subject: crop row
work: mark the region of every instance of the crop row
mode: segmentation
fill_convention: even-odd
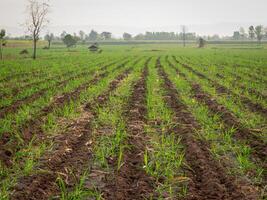
[[[84,101],[88,98],[99,93],[101,88],[105,88],[105,86],[109,81],[111,79],[119,73],[127,63],[124,63],[111,66],[107,68],[105,72],[96,73],[93,79],[85,84],[81,84],[67,91],[60,96],[54,99],[50,103],[41,105],[40,110],[27,121],[24,122],[25,125],[17,125],[16,127],[12,127],[12,131],[16,130],[20,133],[19,137],[23,137],[23,141],[15,139],[10,140],[11,133],[7,134],[8,138],[3,137],[1,141],[5,143],[3,151],[2,151],[8,159],[6,164],[12,165],[12,168],[7,168],[1,163],[1,170],[5,179],[1,182],[3,191],[8,185],[13,185],[16,178],[24,174],[28,174],[28,172],[32,170],[35,163],[40,156],[40,151],[42,148],[49,149],[50,143],[45,141],[50,138],[52,133],[56,133],[58,120],[63,117],[70,118],[78,109],[82,103]],[[10,175],[14,173],[18,174],[15,178]],[[15,144],[21,141],[21,145]],[[11,177],[13,181],[10,181]]]
[[[6,139],[4,152],[8,158],[6,163],[0,167],[1,187],[1,195],[8,199],[46,199],[50,198],[71,199],[93,198],[98,199],[231,199],[255,199],[264,198],[266,158],[264,131],[266,116],[257,110],[252,110],[241,100],[244,96],[239,97],[213,74],[198,68],[193,64],[182,58],[173,56],[132,58],[105,66],[87,79],[74,85],[58,95],[52,94],[53,99],[37,109],[35,115],[31,115],[30,119],[11,127],[12,133],[3,132],[1,143]],[[14,118],[19,112],[9,115]],[[16,145],[17,149],[9,149]],[[12,140],[9,135],[15,135]]]

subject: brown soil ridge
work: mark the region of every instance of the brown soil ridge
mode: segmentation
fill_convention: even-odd
[[[220,104],[211,96],[203,91],[200,85],[192,82],[187,79],[186,75],[182,73],[168,60],[167,59],[167,63],[175,70],[177,74],[181,75],[184,79],[190,83],[194,97],[198,102],[203,103],[207,106],[212,113],[215,114],[219,113],[221,119],[228,128],[235,128],[235,133],[233,136],[237,139],[242,141],[249,145],[252,149],[253,150],[252,155],[254,160],[256,159],[261,162],[265,166],[263,167],[267,167],[266,159],[267,157],[267,147],[261,139],[257,136],[250,130],[244,127],[235,116],[232,112],[231,112],[224,106]]]
[[[185,199],[196,200],[216,199],[217,200],[256,200],[258,197],[256,192],[246,191],[246,184],[237,183],[237,180],[226,173],[222,165],[214,159],[209,149],[209,144],[203,141],[197,140],[194,136],[194,132],[200,129],[200,127],[188,109],[181,101],[180,96],[160,64],[160,60],[158,60],[157,66],[160,77],[164,80],[163,86],[167,94],[164,98],[167,104],[174,112],[177,125],[174,129],[174,132],[178,134],[182,137],[182,142],[185,146],[185,159],[189,166],[188,173],[191,180],[189,184],[188,195]]]
[[[138,81],[134,86],[133,91],[128,104],[126,113],[125,114],[127,131],[129,135],[126,144],[131,146],[124,151],[123,160],[123,164],[120,169],[113,174],[111,178],[107,178],[108,180],[103,191],[103,195],[104,199],[115,200],[140,200],[153,198],[154,194],[154,182],[153,178],[148,175],[143,169],[143,156],[145,149],[147,139],[144,132],[144,126],[146,122],[146,91],[147,93],[146,84],[146,79],[148,75],[148,67],[146,62],[144,70],[141,77]]]
[[[35,118],[31,119],[27,122],[25,124],[21,129],[21,136],[26,144],[31,141],[32,137],[37,134],[39,140],[45,139],[46,136],[43,132],[42,125],[46,116],[50,113],[56,108],[61,108],[69,102],[75,100],[79,98],[81,92],[83,91],[91,85],[97,84],[98,82],[109,74],[109,72],[104,72],[97,75],[90,81],[86,83],[81,85],[73,91],[69,93],[65,93],[61,96],[57,98],[50,104],[42,109],[39,113]],[[19,151],[20,148],[18,144],[17,145],[18,141],[14,141],[10,142],[10,136],[8,133],[3,135],[0,141],[0,155],[1,155],[0,159],[2,163],[8,166],[12,166],[12,158],[15,152]],[[111,73],[125,66],[129,61],[127,61],[112,69]]]
[[[56,183],[57,176],[62,176],[68,184],[69,187],[73,186],[74,181],[70,174],[74,172],[77,177],[81,175],[85,169],[89,168],[89,163],[92,157],[91,126],[92,118],[95,117],[90,108],[100,107],[105,105],[105,103],[109,100],[109,96],[129,74],[133,68],[129,68],[122,73],[110,83],[108,88],[104,93],[100,95],[93,101],[85,106],[81,117],[69,126],[67,131],[62,134],[55,139],[54,143],[56,143],[56,149],[46,155],[40,162],[38,170],[43,170],[44,172],[21,178],[14,189],[11,199],[18,200],[45,200],[59,193],[59,189]]]
[[[47,92],[49,88],[43,88],[29,96],[26,97],[22,99],[20,99],[11,104],[11,105],[0,108],[0,119],[5,117],[8,114],[14,113],[18,111],[23,105],[31,103],[36,100],[42,96]],[[86,72],[82,72],[73,76],[70,77],[62,81],[57,82],[53,87],[60,88],[58,89],[62,88],[67,85],[68,82],[74,79],[76,79],[93,73],[93,70]],[[101,70],[106,68],[109,66],[113,65],[115,63],[111,63],[103,67],[102,68]]]
[[[175,56],[173,56],[174,60],[179,64],[193,73],[202,79],[208,80],[215,88],[218,94],[228,94],[232,96],[237,97],[250,111],[255,112],[256,112],[267,118],[267,109],[265,108],[261,105],[257,103],[252,102],[250,99],[244,96],[240,96],[224,86],[223,86],[219,84],[215,81],[209,78],[205,75],[197,71],[188,65],[177,60]],[[233,100],[236,101],[238,100]]]

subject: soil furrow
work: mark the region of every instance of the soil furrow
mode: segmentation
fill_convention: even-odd
[[[41,119],[48,115],[50,113],[56,108],[60,108],[62,107],[71,101],[74,101],[79,98],[81,92],[83,91],[91,85],[95,85],[96,84],[102,79],[108,76],[109,72],[106,71],[98,75],[97,75],[90,81],[81,85],[73,91],[69,93],[65,93],[62,95],[58,97],[49,105],[43,108],[39,113],[39,115],[32,120],[28,122],[24,128],[23,126],[24,139],[28,141],[34,133],[35,132],[39,132],[39,136],[40,134],[40,127],[41,129],[40,123]],[[112,73],[124,67],[129,61],[127,61],[119,65],[110,72],[111,73]],[[37,129],[34,130],[35,126]]]
[[[49,89],[50,88],[45,88],[36,92],[31,95],[24,98],[16,101],[12,104],[8,106],[0,108],[0,118],[2,118],[6,116],[8,114],[14,113],[20,109],[23,105],[28,104],[36,100],[45,94]],[[62,88],[67,85],[68,82],[74,79],[77,79],[82,77],[93,73],[93,71],[88,71],[90,72],[82,72],[76,75],[70,77],[62,81],[60,81],[53,86],[59,89]],[[109,66],[113,65],[115,63],[111,63],[103,67],[102,68],[101,70],[106,68]]]
[[[260,114],[265,117],[267,117],[267,109],[265,108],[261,105],[257,103],[252,102],[251,100],[244,96],[241,96],[235,93],[229,89],[219,84],[215,81],[209,78],[205,75],[195,70],[191,67],[188,65],[177,60],[175,56],[173,56],[173,57],[176,62],[196,75],[201,78],[209,81],[215,88],[218,94],[227,94],[233,96],[237,98],[249,109],[253,112],[256,112]],[[235,101],[237,101],[236,99]]]
[[[80,118],[70,125],[65,133],[55,138],[56,148],[55,150],[44,157],[39,165],[38,170],[43,170],[47,173],[40,173],[26,177],[23,177],[15,188],[14,192],[11,199],[22,200],[26,199],[31,200],[45,200],[59,192],[56,183],[57,176],[63,176],[69,187],[73,186],[73,177],[69,176],[73,173],[80,177],[84,170],[88,169],[90,160],[92,157],[92,151],[91,132],[92,134],[91,125],[92,118],[95,117],[90,108],[102,106],[108,101],[110,95],[128,75],[133,70],[130,68],[125,71],[110,83],[108,89],[102,94],[98,96],[95,100],[83,107],[83,112]]]
[[[126,113],[125,114],[128,137],[126,142],[129,147],[124,151],[123,160],[123,164],[120,169],[113,174],[114,177],[109,178],[103,191],[105,199],[113,200],[140,200],[153,198],[154,194],[154,182],[153,178],[148,175],[143,169],[143,157],[145,149],[146,144],[148,139],[144,132],[144,126],[146,122],[146,91],[147,93],[146,84],[146,78],[148,75],[148,69],[147,62],[141,77],[138,81],[134,86],[133,91],[128,104]]]
[[[40,110],[39,114],[35,118],[28,121],[21,129],[21,136],[26,144],[31,141],[32,137],[36,134],[38,135],[38,139],[41,140],[47,136],[43,132],[42,125],[44,122],[45,117],[55,109],[57,108],[61,108],[69,102],[74,101],[79,98],[81,92],[83,91],[91,85],[97,84],[98,82],[109,74],[108,72],[105,72],[95,76],[92,80],[86,83],[81,85],[73,91],[69,93],[66,93],[56,98],[52,103]],[[3,135],[2,139],[0,141],[0,152],[1,158],[0,156],[1,161],[7,165],[7,166],[12,165],[11,160],[14,154],[18,151],[20,147],[17,143],[19,141],[10,141],[10,134],[9,133]],[[114,68],[111,73],[125,66],[129,61],[127,61]]]
[[[186,76],[182,73],[168,60],[167,59],[168,64],[174,69],[175,69],[177,74],[181,75],[184,79],[190,83],[194,97],[198,102],[203,103],[207,106],[212,113],[215,114],[219,113],[221,119],[228,128],[230,128],[234,127],[235,129],[235,133],[233,136],[237,139],[242,141],[249,145],[252,149],[253,158],[256,159],[255,158],[260,161],[264,164],[265,162],[265,167],[267,167],[266,163],[267,153],[267,147],[262,140],[258,137],[251,131],[243,126],[235,116],[232,112],[231,112],[224,106],[220,104],[211,96],[202,90],[200,85],[189,80],[188,80]]]
[[[159,59],[157,65],[160,77],[164,80],[163,88],[165,89],[166,95],[164,98],[167,104],[173,111],[175,115],[175,120],[177,124],[174,128],[174,132],[178,134],[182,137],[182,142],[185,146],[185,155],[186,161],[189,165],[188,174],[191,179],[188,190],[188,195],[186,199],[202,200],[210,199],[231,200],[258,199],[252,194],[248,193],[243,189],[242,184],[236,182],[236,179],[226,174],[224,169],[219,162],[215,160],[209,150],[209,144],[203,141],[198,140],[194,137],[194,133],[201,128],[187,108],[182,102],[179,94],[163,69]]]

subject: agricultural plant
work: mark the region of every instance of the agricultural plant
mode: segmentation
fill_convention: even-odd
[[[22,138],[20,134],[20,129],[24,123],[36,116],[32,113],[30,117],[28,112],[26,112],[27,116],[28,117],[20,115],[20,116],[16,118],[16,123],[17,127],[12,131],[11,125],[5,128],[5,130],[11,128],[7,131],[13,132],[14,130],[15,137],[17,141],[21,141],[20,150],[16,153],[16,157],[14,159],[14,167],[7,169],[0,167],[4,174],[8,173],[5,178],[1,184],[1,193],[7,193],[10,189],[16,182],[17,178],[24,174],[24,175],[33,173],[33,168],[40,157],[42,153],[35,154],[34,152],[38,151],[39,153],[41,148],[46,150],[52,146],[49,144],[49,140],[45,142],[46,146],[39,145],[40,141],[35,138],[31,141],[34,141],[35,147],[31,148],[33,142],[30,142],[29,147],[25,146],[25,142]],[[84,102],[88,101],[88,98],[91,97],[91,99],[102,92],[108,84],[110,80],[107,79],[103,81],[94,87],[98,88],[96,89],[92,86],[86,90],[81,94],[80,93],[80,98],[75,101],[77,102],[70,101],[69,104],[65,104],[60,110],[60,106],[56,107],[54,112],[50,114],[44,122],[41,128],[48,134],[54,134],[58,133],[60,129],[65,128],[59,125],[59,119],[66,118],[68,121],[70,117],[77,117],[79,112],[79,106],[82,100],[84,104]],[[36,109],[29,109],[33,112],[37,110],[38,115],[38,108],[45,106],[43,101],[41,97],[40,102],[35,102],[32,106]],[[113,71],[116,65],[113,64],[110,70],[115,72],[110,75],[116,76],[117,72]],[[71,87],[64,92],[69,92],[73,90],[73,87]],[[24,166],[21,170],[17,165]],[[2,122],[5,124],[8,122],[4,121]],[[41,106],[37,104],[41,102]],[[45,101],[50,100],[50,97]],[[109,79],[113,79],[110,76]],[[45,103],[49,105],[48,102]],[[77,81],[73,81],[78,83]],[[26,154],[24,153],[26,150]],[[33,155],[37,155],[33,157]]]
[[[199,83],[203,86],[203,90],[207,92],[213,96],[217,96],[218,102],[225,106],[230,110],[249,128],[256,129],[260,128],[264,123],[265,125],[265,121],[264,117],[259,115],[259,114],[252,112],[246,107],[245,106],[241,100],[239,95],[230,95],[226,93],[218,93],[218,92],[215,87],[211,87],[210,85],[210,81],[206,78],[200,77],[195,73],[183,67],[181,68],[180,68],[182,72],[191,74],[190,75],[190,77],[192,77],[194,82]],[[237,94],[241,93],[240,89],[236,88],[235,90],[236,94]],[[201,68],[195,69],[197,68],[193,65],[190,66],[197,71]],[[207,73],[207,78],[211,76],[209,72],[205,72],[206,75]],[[221,85],[229,84],[225,81],[226,82]],[[249,114],[250,118],[248,119],[247,117]],[[230,89],[230,84],[229,86]]]
[[[147,81],[147,85],[148,91],[147,98],[148,118],[149,122],[146,128],[146,131],[150,139],[144,154],[144,168],[146,172],[156,178],[162,184],[158,184],[157,189],[162,199],[166,198],[166,192],[169,198],[178,198],[186,195],[186,184],[188,180],[181,167],[184,165],[184,157],[183,148],[181,144],[181,139],[171,131],[174,125],[173,114],[169,109],[163,99],[164,94],[164,90],[161,86],[162,82],[157,73],[155,66],[155,60],[151,62],[149,74]],[[164,181],[160,180],[164,176]]]
[[[202,129],[198,133],[198,137],[201,139],[208,140],[211,145],[211,151],[218,160],[222,159],[226,157],[233,163],[232,168],[229,169],[230,173],[237,174],[240,176],[245,176],[250,178],[252,182],[256,185],[262,182],[262,174],[263,168],[259,165],[253,163],[252,159],[251,150],[245,143],[241,141],[236,141],[233,137],[236,131],[234,127],[227,128],[224,123],[220,119],[219,114],[212,114],[208,108],[197,101],[194,98],[191,87],[188,81],[189,80],[192,80],[193,75],[189,73],[186,73],[188,80],[178,78],[175,74],[175,70],[165,67],[166,70],[171,79],[175,84],[177,89],[181,95],[181,97],[185,104],[187,105],[191,112],[201,125]],[[254,171],[255,175],[251,176],[251,171]]]
[[[89,54],[86,48],[78,48],[79,53],[70,53],[61,48],[56,48],[51,51],[40,50],[38,54],[42,58],[35,61],[13,57],[9,60],[9,56],[19,52],[19,48],[5,48],[6,59],[0,63],[0,172],[0,195],[2,200],[30,198],[33,193],[39,197],[47,196],[57,199],[108,199],[109,194],[117,191],[126,196],[137,188],[143,194],[155,195],[155,199],[181,199],[193,196],[198,200],[205,197],[234,199],[235,194],[244,198],[252,196],[256,199],[265,199],[266,193],[265,163],[264,156],[260,158],[266,139],[266,120],[263,113],[258,113],[258,107],[250,110],[247,102],[256,103],[264,109],[267,105],[265,97],[267,66],[266,50],[258,46],[253,50],[251,45],[218,45],[210,44],[208,48],[177,48],[177,45],[161,44],[134,45],[103,45],[104,52],[100,54]],[[146,59],[151,57],[150,61],[145,63]],[[248,102],[241,101],[246,97]],[[217,187],[208,187],[212,184]]]
[[[110,167],[108,163],[108,159],[115,159],[117,164],[115,165],[117,166],[116,170],[119,170],[122,164],[122,160],[124,149],[127,148],[125,141],[127,139],[127,135],[125,121],[123,118],[123,113],[126,106],[127,101],[131,93],[131,88],[134,82],[137,81],[140,74],[140,63],[134,72],[131,73],[127,79],[123,81],[122,85],[118,87],[114,93],[109,97],[109,101],[105,107],[97,109],[98,117],[95,122],[95,136],[97,141],[97,145],[95,147],[95,164],[99,166],[104,169],[109,169]],[[101,127],[110,128],[110,132],[108,133],[102,132]],[[100,133],[105,133],[101,135]]]
[[[90,181],[88,179],[88,172],[85,171],[81,176],[82,177],[76,177],[75,173],[71,175],[75,177],[76,182],[74,185],[73,190],[69,191],[67,187],[67,185],[65,181],[62,177],[59,176],[57,179],[57,183],[60,190],[60,200],[78,200],[88,198],[94,198],[97,200],[101,200],[101,193],[100,193],[96,190],[91,190],[86,188],[86,181]]]

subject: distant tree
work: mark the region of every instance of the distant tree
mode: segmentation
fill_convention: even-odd
[[[182,40],[183,38],[183,34],[181,33],[178,34],[173,32],[147,32],[144,34],[139,34],[134,37],[135,40]],[[196,40],[197,38],[195,33],[186,33],[186,39],[191,40]]]
[[[47,40],[48,44],[48,49],[50,49],[52,40],[54,40],[54,34],[52,33],[47,33],[45,36],[45,40]]]
[[[91,31],[89,34],[88,39],[91,41],[96,41],[98,37],[98,33],[96,31],[92,30]]]
[[[73,36],[74,38],[77,42],[81,40],[81,39],[74,31]]]
[[[81,30],[80,29],[79,34],[80,39],[84,44],[85,40],[85,32]]]
[[[111,39],[112,33],[108,32],[102,32],[101,35],[101,37],[105,40]]]
[[[137,40],[144,40],[145,39],[145,35],[141,34],[139,34],[135,36],[134,39]]]
[[[155,34],[152,32],[146,32],[145,35],[145,39],[148,40],[154,40],[155,38]]]
[[[250,26],[248,31],[249,37],[252,41],[255,37],[255,31],[254,26]]]
[[[211,36],[210,39],[215,41],[220,40],[220,36],[216,34],[215,34]]]
[[[264,38],[267,39],[267,27],[265,27],[264,30]]]
[[[240,27],[239,32],[240,33],[240,37],[241,39],[245,39],[246,37],[246,33],[244,28],[242,27]]]
[[[68,32],[64,31],[60,34],[60,38],[63,40],[67,34],[67,33]]]
[[[261,41],[264,35],[263,26],[261,25],[259,25],[255,27],[255,32],[258,42],[261,43]]]
[[[186,40],[195,40],[196,38],[196,34],[194,33],[189,33],[191,32],[187,33],[186,34]],[[216,38],[216,35],[213,35],[213,38],[215,36]]]
[[[131,40],[132,39],[132,35],[128,33],[124,33],[123,36],[124,40]]]
[[[205,46],[206,42],[201,36],[198,41],[198,46],[199,48],[203,48]]]
[[[181,28],[182,37],[183,43],[184,48],[186,45],[186,37],[187,27],[184,25],[182,25]]]
[[[77,38],[76,38],[73,36],[69,34],[67,34],[63,39],[64,44],[68,47],[66,48],[69,48],[75,46],[77,43]]]
[[[49,12],[49,7],[48,0],[44,0],[40,1],[41,0],[28,0],[28,3],[27,10],[29,14],[29,15],[26,21],[26,26],[28,30],[31,34],[33,38],[33,59],[36,59],[36,56],[37,42],[39,39],[40,33],[41,31],[49,21],[48,22],[47,16]]]
[[[0,32],[0,57],[2,61],[3,59],[3,48],[6,44],[5,35],[6,37],[6,32],[3,28]]]
[[[240,32],[239,31],[235,31],[233,35],[233,39],[235,40],[239,40],[240,38]]]

